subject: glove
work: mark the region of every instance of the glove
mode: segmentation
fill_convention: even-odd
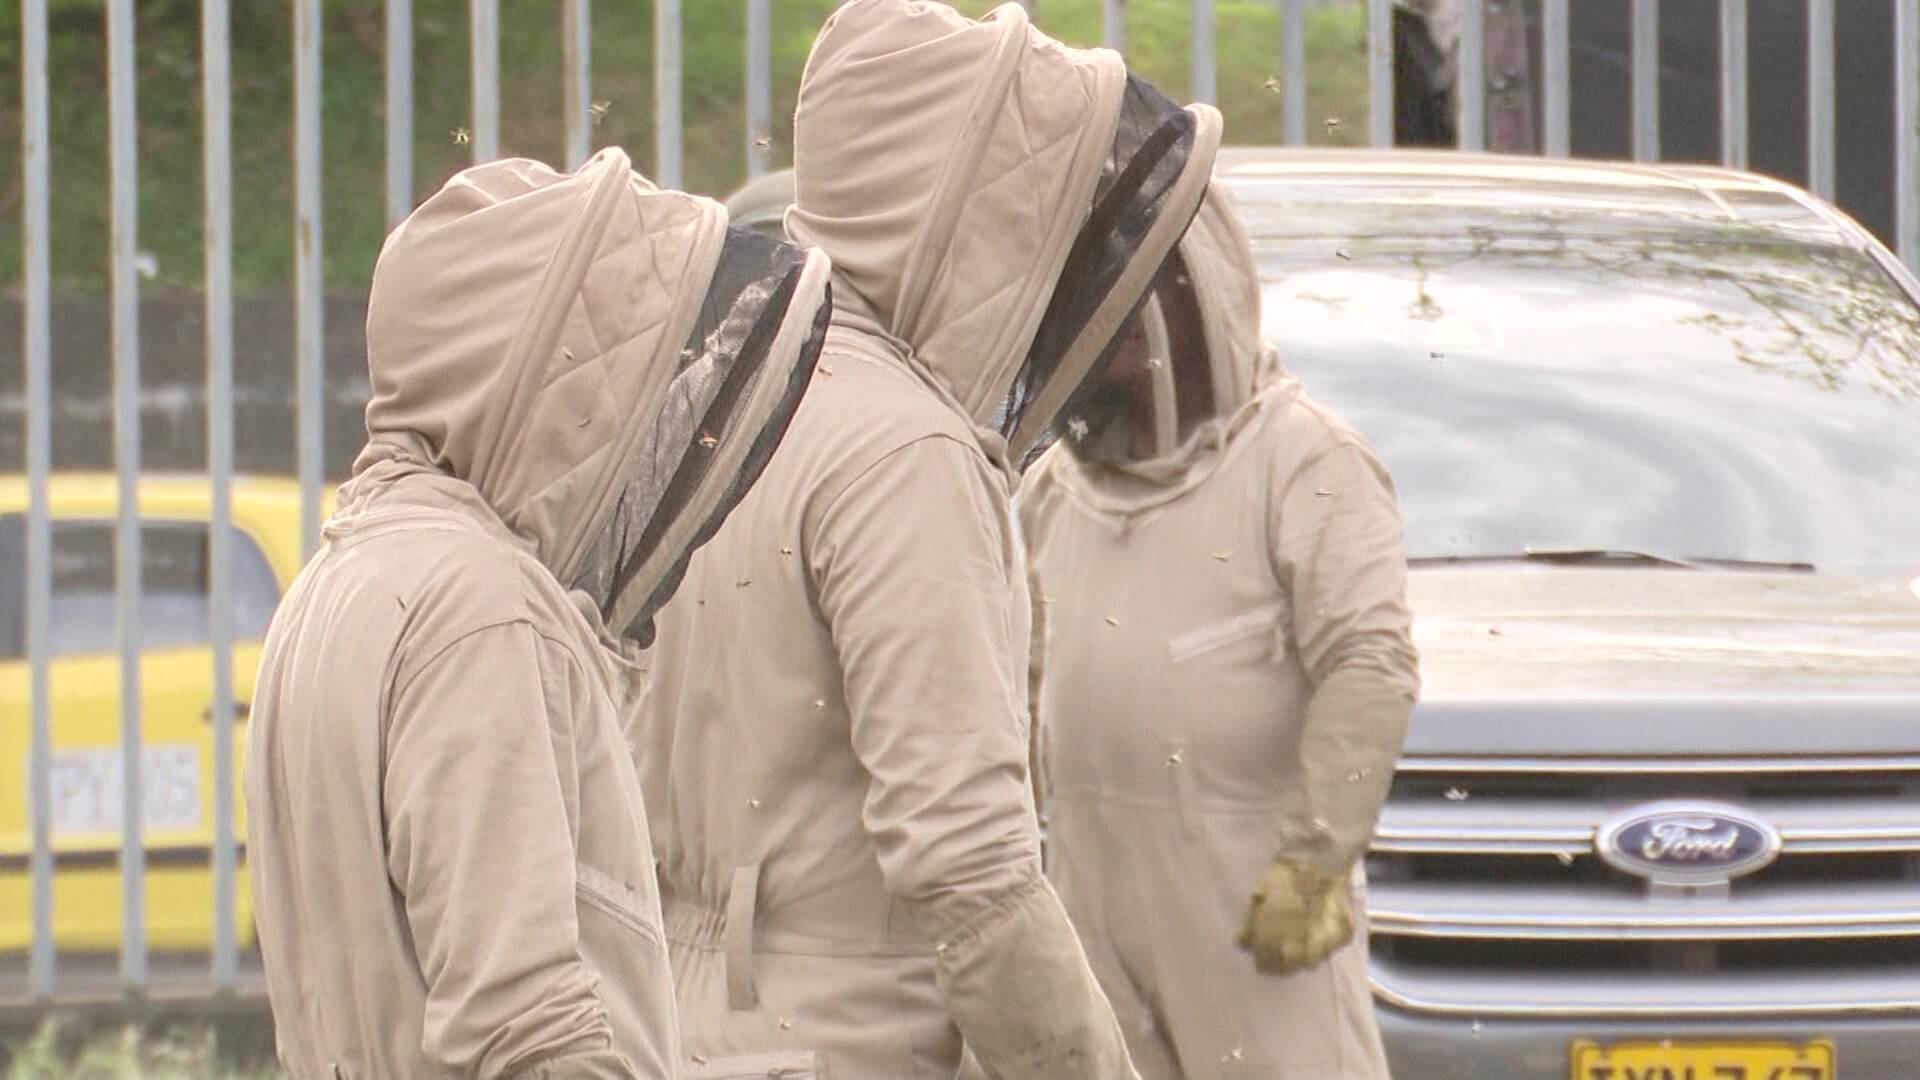
[[[1269,975],[1283,975],[1311,969],[1325,960],[1332,952],[1352,940],[1353,930],[1347,874],[1333,875],[1283,859],[1274,861],[1253,893],[1245,924],[1237,942],[1240,948],[1253,954],[1258,972]]]
[[[1413,696],[1402,684],[1368,668],[1336,669],[1316,690],[1307,708],[1300,746],[1301,773],[1307,813],[1281,836],[1280,853],[1255,890],[1238,945],[1253,953],[1259,972],[1277,975],[1311,969],[1353,937],[1349,884],[1353,866],[1363,856],[1391,784],[1394,763],[1404,742]]]
[[[1412,693],[1398,681],[1367,668],[1338,668],[1321,683],[1308,703],[1299,748],[1301,774],[1306,813],[1280,837],[1279,858],[1307,866],[1341,882],[1366,851],[1391,784],[1396,761],[1404,741],[1413,704]]]
[[[1078,938],[1047,879],[1039,876],[937,937],[936,981],[953,1019],[982,1069],[993,1080],[1138,1080],[1111,1006],[1092,975]]]

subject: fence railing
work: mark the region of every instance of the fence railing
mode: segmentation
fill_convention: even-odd
[[[25,455],[28,498],[25,533],[25,624],[31,700],[27,773],[32,923],[26,994],[36,1001],[60,996],[54,937],[55,858],[50,785],[54,748],[51,658],[53,540],[50,516],[51,422],[48,0],[21,0]],[[119,659],[122,920],[117,981],[131,993],[148,984],[141,664],[140,387],[135,0],[103,0],[108,33],[111,188],[112,439],[117,476],[115,650]],[[213,989],[232,990],[241,978],[237,944],[233,660],[231,494],[234,473],[233,184],[230,0],[202,0],[201,44],[204,189],[207,467],[211,499],[209,587],[213,743],[212,867],[215,934],[207,976]],[[293,12],[297,453],[303,552],[317,544],[323,476],[322,10],[324,0],[290,0]],[[1894,0],[1894,167],[1896,247],[1907,264],[1920,272],[1920,0]],[[413,195],[413,17],[411,0],[386,0],[384,25],[385,207],[389,227],[411,210]],[[1836,184],[1834,0],[1807,0],[1808,187],[1831,198]],[[653,0],[655,177],[676,186],[682,176],[682,0]],[[476,162],[498,154],[501,112],[499,0],[470,0],[471,116],[464,136]],[[597,109],[591,90],[592,0],[560,0],[566,164],[586,159]],[[1720,158],[1742,168],[1749,158],[1747,1],[1719,0]],[[1550,156],[1570,151],[1570,0],[1537,2],[1542,146]],[[1658,0],[1631,0],[1631,153],[1640,161],[1660,159]],[[768,169],[772,92],[769,0],[744,0],[745,162],[750,177]],[[1459,0],[1458,145],[1473,151],[1487,145],[1488,0]],[[1306,0],[1277,0],[1281,14],[1276,54],[1285,143],[1308,142]],[[1369,141],[1390,146],[1393,122],[1392,0],[1366,0]],[[1211,100],[1217,92],[1213,0],[1192,0],[1192,97]],[[1104,42],[1127,46],[1124,0],[1102,0]]]

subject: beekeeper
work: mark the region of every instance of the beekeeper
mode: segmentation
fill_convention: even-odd
[[[1417,689],[1400,521],[1389,477],[1361,436],[1305,394],[1261,342],[1259,274],[1228,194],[1213,190],[1100,387],[1068,420],[1073,432],[1028,472],[1019,500],[1048,628],[1038,697],[1048,778],[1049,868],[1146,1080],[1246,1077],[1381,1080],[1388,1076],[1368,989],[1359,862],[1380,812]]]
[[[613,149],[564,176],[530,160],[497,161],[457,174],[388,238],[374,272],[368,314],[368,439],[316,553],[272,620],[253,701],[246,779],[251,884],[280,1057],[294,1077],[534,1077],[551,1080],[674,1077],[681,1058],[645,808],[619,720],[642,672],[633,659],[686,556],[757,474],[810,383],[828,312],[826,258],[730,226],[718,203],[652,187]]]
[[[972,21],[940,3],[853,0],[830,17],[815,43],[798,96],[791,235],[835,260],[835,313],[815,385],[761,483],[690,566],[684,587],[660,615],[653,680],[630,729],[659,843],[663,899],[687,1049],[698,1056],[758,1052],[794,1070],[825,1067],[835,1080],[954,1077],[967,1047],[990,1076],[1011,1080],[1132,1077],[1121,1036],[1041,865],[1027,759],[1028,588],[1009,506],[1013,475],[1101,355],[1196,211],[1219,139],[1219,116],[1208,107],[1180,108],[1128,73],[1117,53],[1070,49],[1036,31],[1016,4]]]

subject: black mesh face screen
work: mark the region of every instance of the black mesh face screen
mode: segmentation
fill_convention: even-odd
[[[1056,430],[1081,460],[1118,465],[1145,460],[1173,448],[1156,444],[1155,433],[1164,421],[1176,445],[1217,412],[1211,363],[1200,305],[1186,265],[1177,250],[1161,268],[1150,294],[1156,303],[1165,339],[1150,342],[1142,324],[1150,312],[1144,307],[1136,312],[1100,364],[1068,400]],[[1157,383],[1170,391],[1156,392]]]
[[[749,229],[732,227],[665,402],[645,433],[608,525],[594,543],[573,586],[588,593],[605,616],[612,618],[615,601],[635,585],[639,571],[667,556],[673,560],[627,625],[608,628],[645,645],[652,643],[652,614],[670,597],[694,548],[711,536],[729,510],[750,490],[789,425],[810,379],[830,315],[830,304],[823,304],[794,363],[784,364],[771,353],[791,310],[804,268],[804,252]],[[678,553],[660,551],[672,527],[689,515],[699,517],[695,540]],[[744,459],[731,475],[718,475],[713,468],[722,448],[748,441]],[[753,409],[750,404],[768,400],[755,392],[764,377],[785,380],[770,408]]]
[[[1189,162],[1195,140],[1195,118],[1138,77],[1130,76],[1113,145],[1096,188],[1092,211],[1074,242],[1027,356],[994,418],[996,429],[1010,438],[1029,406],[1053,377],[1056,369],[1138,254],[1148,232],[1165,209],[1170,193]],[[1043,448],[1050,436],[1038,440]]]
[[[768,416],[755,438],[741,467],[686,548],[669,569],[624,632],[644,649],[654,641],[653,616],[670,600],[679,587],[693,553],[715,536],[727,517],[758,480],[790,426],[813,375],[832,315],[830,289],[827,301],[820,306],[798,359],[787,374],[787,382],[773,412]]]

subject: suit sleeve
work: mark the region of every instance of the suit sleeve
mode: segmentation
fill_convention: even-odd
[[[822,515],[811,549],[821,608],[840,658],[854,749],[870,776],[863,814],[889,890],[910,903],[933,932],[940,934],[1039,875],[1037,826],[1030,794],[1024,669],[1030,660],[1026,610],[1016,611],[1016,575],[1023,575],[1006,499],[977,451],[951,439],[933,436],[896,450],[852,482]]]
[[[1400,517],[1387,472],[1362,443],[1342,442],[1310,460],[1286,481],[1274,524],[1277,569],[1292,602],[1292,634],[1313,689],[1301,731],[1300,758],[1304,791],[1310,811],[1294,835],[1281,837],[1281,855],[1313,864],[1328,874],[1345,873],[1366,849],[1388,791],[1418,688],[1417,657],[1411,638],[1411,614],[1406,602],[1406,562]]]
[[[1401,521],[1391,482],[1384,468],[1362,443],[1341,442],[1313,457],[1284,481],[1273,522],[1276,570],[1292,602],[1292,632],[1303,666],[1316,687],[1341,668],[1369,668],[1412,694],[1418,689],[1417,657],[1411,638],[1411,613],[1406,602],[1406,560]]]
[[[889,889],[906,900],[937,941],[935,978],[951,1017],[985,1073],[996,1080],[1136,1080],[1122,1034],[1059,899],[1040,872],[1038,834],[1029,779],[1027,572],[1005,494],[976,452],[952,440],[931,437],[890,454],[842,493],[820,527],[820,602],[839,652],[855,750],[871,776],[864,813]]]
[[[574,876],[579,801],[558,755],[572,753],[566,681],[574,672],[564,653],[521,622],[508,622],[467,634],[426,661],[395,693],[390,710],[384,795],[389,875],[403,907],[427,990],[423,1050],[430,1059],[466,1075],[495,1076],[518,1073],[536,1064],[557,1068],[569,1058],[602,1059],[612,1044],[610,1026],[579,951]]]

